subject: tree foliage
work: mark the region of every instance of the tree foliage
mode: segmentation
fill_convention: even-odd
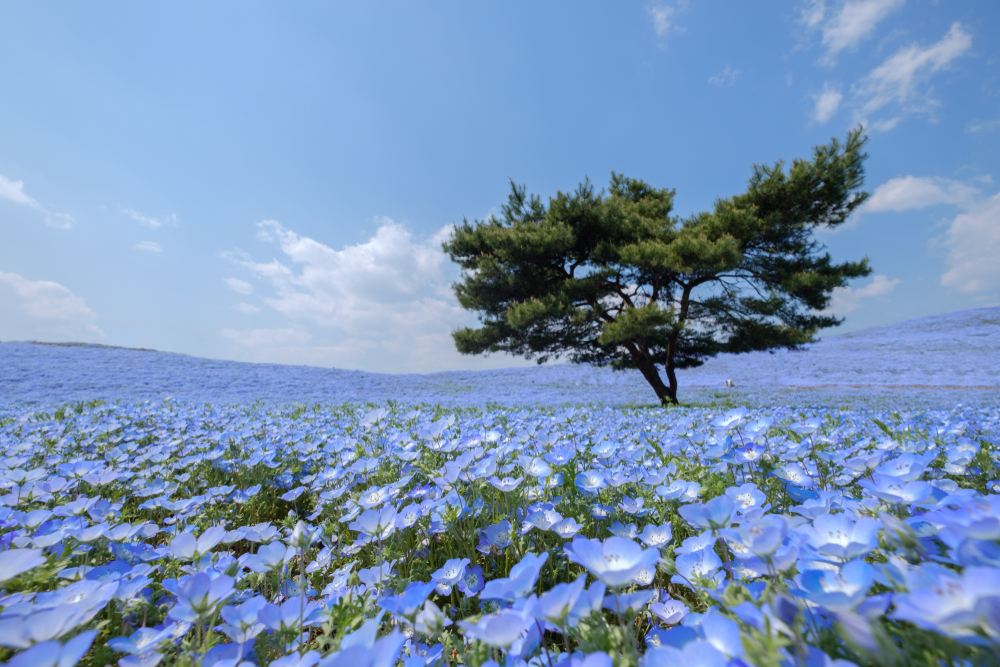
[[[452,332],[458,350],[465,354],[505,352],[543,361],[561,355],[573,361],[640,370],[663,403],[677,402],[676,369],[696,366],[717,353],[797,347],[812,340],[817,331],[843,321],[825,312],[834,289],[870,272],[867,260],[835,264],[815,234],[816,228],[840,226],[868,196],[862,188],[865,138],[860,127],[846,137],[815,148],[812,160],[795,159],[791,164],[754,165],[745,193],[717,200],[711,210],[682,218],[672,215],[674,193],[613,172],[607,192],[596,192],[586,179],[573,193],[558,192],[547,204],[515,183],[500,217],[457,224],[443,248],[464,272],[454,289],[460,305],[479,314],[481,326]]]

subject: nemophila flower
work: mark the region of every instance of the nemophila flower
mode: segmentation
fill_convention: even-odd
[[[653,591],[649,590],[640,590],[629,593],[613,593],[605,597],[602,603],[602,608],[620,615],[624,615],[629,612],[635,612],[648,604],[653,595]]]
[[[679,600],[669,599],[662,602],[655,602],[649,605],[649,611],[661,621],[669,625],[675,625],[683,621],[690,612],[687,606]]]
[[[396,575],[393,568],[396,562],[395,559],[387,563],[384,561],[370,568],[359,570],[357,574],[361,582],[370,587],[378,587]]]
[[[599,520],[604,520],[610,517],[613,513],[615,509],[599,504],[592,504],[590,507],[591,516]]]
[[[321,655],[315,651],[309,651],[303,654],[294,653],[274,660],[269,663],[269,667],[314,667],[320,663]]]
[[[482,567],[478,565],[471,567],[466,567],[465,571],[457,584],[458,590],[468,597],[473,597],[482,590],[485,584]]]
[[[597,471],[593,470],[589,470],[576,474],[575,483],[580,490],[590,494],[594,494],[604,488],[607,488],[608,484],[604,475]]]
[[[657,572],[657,568],[656,564],[652,564],[640,569],[636,574],[633,579],[635,583],[641,586],[645,586],[652,585]]]
[[[580,564],[609,587],[616,588],[632,582],[636,574],[645,567],[655,564],[659,558],[659,551],[655,549],[644,549],[632,540],[616,537],[609,537],[604,542],[594,539],[587,539],[578,536],[564,549],[570,561]]]
[[[11,579],[45,563],[46,559],[42,549],[11,549],[0,552],[0,582]]]
[[[551,526],[550,530],[554,532],[564,539],[568,539],[576,535],[576,534],[585,527],[580,524],[572,517],[568,517],[557,523]]]
[[[683,502],[690,502],[696,499],[700,493],[701,486],[698,482],[690,482],[680,479],[678,479],[665,486],[660,486],[655,489],[656,493],[662,498],[666,500],[679,500]]]
[[[905,453],[894,459],[887,461],[875,469],[876,473],[894,477],[903,482],[913,482],[919,480],[928,466],[938,456],[934,451],[924,454]]]
[[[876,474],[873,482],[864,479],[859,482],[860,486],[876,497],[888,503],[897,504],[904,504],[917,503],[923,501],[931,494],[932,488],[930,484],[921,481],[905,482],[896,477],[886,475]]]
[[[220,613],[221,617],[226,623],[221,629],[233,642],[245,643],[259,635],[266,627],[258,618],[259,611],[267,605],[266,599],[261,596],[256,596],[238,605],[223,607]],[[165,634],[170,630],[164,630]]]
[[[718,417],[711,423],[713,427],[720,430],[728,431],[738,426],[742,423],[748,412],[747,407],[742,407],[731,410],[725,414]]]
[[[321,660],[320,667],[391,667],[396,664],[405,641],[405,637],[397,629],[391,633],[376,640],[370,646],[354,645],[331,654]]]
[[[632,524],[624,525],[617,521],[616,521],[607,529],[611,534],[618,537],[626,539],[635,539],[638,535],[636,524]]]
[[[674,554],[680,554],[691,553],[713,547],[717,543],[717,539],[710,530],[697,535],[687,538],[683,541],[681,546],[676,548]]]
[[[542,477],[547,477],[552,474],[552,469],[541,457],[519,456],[518,463],[522,470],[527,474],[537,478]]]
[[[712,499],[703,504],[693,504],[681,506],[678,510],[681,516],[693,526],[715,530],[728,527],[736,520],[737,512],[736,504],[730,497],[723,495]]]
[[[368,510],[380,505],[390,498],[390,490],[386,488],[373,487],[366,490],[362,493],[358,501],[362,508]]]
[[[766,448],[762,445],[750,441],[735,448],[731,453],[732,459],[738,464],[743,464],[756,462],[763,457],[766,452]]]
[[[247,554],[241,557],[241,565],[257,573],[266,573],[279,568],[294,557],[296,553],[295,549],[280,542],[273,542],[259,548],[256,554]]]
[[[292,502],[296,500],[304,493],[309,489],[303,486],[300,486],[287,492],[278,497],[285,501]]]
[[[548,530],[554,525],[563,520],[563,517],[557,512],[553,510],[547,510],[543,511],[536,511],[530,514],[522,523],[521,535],[529,532],[534,528],[544,531]]]
[[[393,507],[388,506],[378,510],[366,510],[362,513],[349,525],[349,529],[354,530],[377,539],[384,539],[395,533],[397,512]]]
[[[439,634],[447,627],[452,625],[452,621],[448,618],[436,604],[430,600],[426,600],[422,608],[417,614],[415,618],[414,627],[415,631],[421,634],[431,636],[435,636]]]
[[[488,479],[489,483],[497,489],[505,493],[511,492],[519,487],[524,480],[524,477],[520,477],[515,479],[510,477],[505,477],[501,479],[496,477],[492,477]]]
[[[384,597],[378,601],[378,606],[396,616],[406,619],[412,619],[422,606],[427,597],[434,589],[434,583],[427,583],[419,582],[411,582],[403,592],[395,596]]]
[[[672,646],[661,646],[649,650],[644,654],[640,663],[640,667],[729,667],[729,661],[724,654],[707,641],[697,639],[684,645],[679,649]]]
[[[487,527],[480,535],[480,543],[477,548],[480,552],[488,554],[493,548],[501,551],[511,545],[511,535],[512,527],[509,521],[505,520]]]
[[[893,595],[894,612],[889,613],[892,618],[910,622],[924,629],[935,631],[965,642],[981,643],[983,639],[979,635],[980,619],[976,612],[979,600],[1000,596],[1000,570],[988,567],[968,567],[959,575],[943,568],[934,568],[928,577],[912,577],[910,592]]]
[[[558,627],[563,627],[566,621],[581,595],[586,590],[586,574],[580,574],[573,582],[556,584],[539,597],[532,608],[532,613],[536,619],[554,624]]]
[[[759,490],[755,484],[751,483],[747,483],[737,488],[731,487],[726,489],[725,495],[733,499],[736,504],[737,511],[742,514],[751,509],[762,505],[766,498],[765,494]]]
[[[637,536],[649,547],[661,549],[668,545],[672,538],[672,526],[670,522],[658,526],[651,524],[644,526],[642,532]]]
[[[510,602],[527,596],[534,588],[542,568],[548,557],[548,553],[544,553],[539,556],[532,553],[527,553],[520,562],[511,568],[509,577],[493,579],[487,582],[480,594],[480,598],[484,600],[501,600]]]
[[[90,648],[98,633],[94,630],[87,630],[77,635],[63,644],[57,641],[48,641],[37,644],[18,654],[5,663],[5,667],[72,667],[78,663]]]
[[[269,603],[261,606],[258,612],[258,620],[268,628],[277,632],[292,630],[308,627],[319,620],[322,612],[317,601],[307,601],[303,596],[289,599],[279,605]]]
[[[261,490],[261,485],[258,484],[247,488],[248,489],[234,491],[231,498],[234,503],[243,504],[247,502]]]
[[[438,590],[444,595],[448,594],[453,586],[457,584],[463,576],[471,560],[464,558],[462,559],[450,559],[439,569],[431,575],[432,579],[436,582]]]
[[[5,616],[0,618],[0,645],[17,649],[23,649],[38,643],[50,641],[68,634],[91,619],[99,609],[92,614],[85,609],[70,605],[39,609],[31,608],[23,610],[21,614],[11,614],[9,609],[5,611]]]
[[[178,586],[177,596],[179,602],[169,610],[169,617],[175,620],[192,623],[201,618],[207,618],[213,614],[217,608],[235,593],[233,586],[234,582],[233,578],[226,575],[220,575],[214,578],[204,573],[199,573],[190,576]]]
[[[624,496],[622,501],[618,504],[618,508],[622,511],[629,514],[637,514],[642,513],[644,504],[644,499],[640,497],[634,499],[627,496]]]
[[[774,471],[774,475],[791,485],[799,488],[808,490],[814,488],[815,483],[806,470],[799,463],[791,462]]]
[[[855,521],[842,513],[837,515],[826,514],[816,517],[811,526],[803,526],[799,530],[806,538],[807,545],[819,553],[844,560],[848,560],[866,555],[879,544],[877,535],[880,525],[877,520],[866,517],[861,517]]]
[[[226,532],[225,528],[221,526],[214,526],[207,529],[197,538],[191,533],[182,532],[173,539],[166,551],[170,556],[183,560],[189,560],[209,552],[222,540]]]
[[[690,586],[699,584],[703,580],[707,580],[713,588],[717,586],[716,576],[722,566],[722,562],[714,550],[707,548],[678,556],[675,561],[678,574],[672,576],[671,582]]]
[[[874,582],[874,571],[871,565],[861,560],[853,560],[843,565],[838,570],[811,570],[800,573],[796,579],[804,594],[813,602],[835,611],[852,609],[864,599]]]
[[[769,557],[782,546],[787,532],[787,523],[783,517],[775,515],[766,515],[760,519],[747,522],[736,528],[719,531],[720,535],[724,537],[734,548],[736,552],[744,551],[759,557]]]
[[[142,655],[155,651],[160,644],[173,639],[171,629],[167,628],[156,629],[143,627],[137,630],[128,637],[116,637],[108,640],[108,646],[116,652],[127,653],[133,655]]]
[[[457,624],[464,630],[466,636],[483,642],[490,646],[503,649],[507,649],[524,635],[534,623],[534,619],[530,616],[514,610],[504,610],[495,615],[487,615],[475,623],[461,621]]]

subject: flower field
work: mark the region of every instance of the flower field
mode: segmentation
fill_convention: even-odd
[[[1000,655],[1000,498],[998,488],[1000,409],[968,407],[918,413],[817,409],[415,408],[398,404],[278,407],[256,403],[222,407],[175,401],[106,404],[98,401],[46,409],[13,405],[1,409],[0,662],[22,666],[122,665],[426,667],[433,665],[692,665],[989,665]]]

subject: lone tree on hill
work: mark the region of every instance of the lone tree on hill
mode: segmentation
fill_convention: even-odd
[[[460,305],[478,313],[482,326],[452,332],[458,351],[468,355],[502,351],[544,362],[554,355],[566,355],[575,362],[639,369],[663,404],[677,403],[676,369],[698,366],[715,353],[790,348],[810,342],[817,331],[843,321],[823,313],[834,289],[871,272],[867,260],[835,264],[813,233],[817,227],[838,227],[868,196],[862,187],[865,137],[857,127],[842,144],[836,140],[815,148],[812,160],[795,159],[787,171],[783,162],[771,166],[755,165],[745,193],[716,201],[713,210],[681,219],[671,216],[674,190],[660,189],[613,172],[607,194],[597,193],[586,180],[571,194],[560,192],[545,205],[514,182],[501,219],[462,221],[442,247],[463,270],[461,281],[453,286]],[[658,371],[665,369],[666,384]]]

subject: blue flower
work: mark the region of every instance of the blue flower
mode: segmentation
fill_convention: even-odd
[[[632,582],[637,574],[643,569],[659,561],[659,551],[655,549],[644,549],[631,540],[618,537],[607,538],[604,542],[594,539],[588,539],[577,536],[572,543],[563,548],[570,561],[580,564],[609,587],[616,588]]]

